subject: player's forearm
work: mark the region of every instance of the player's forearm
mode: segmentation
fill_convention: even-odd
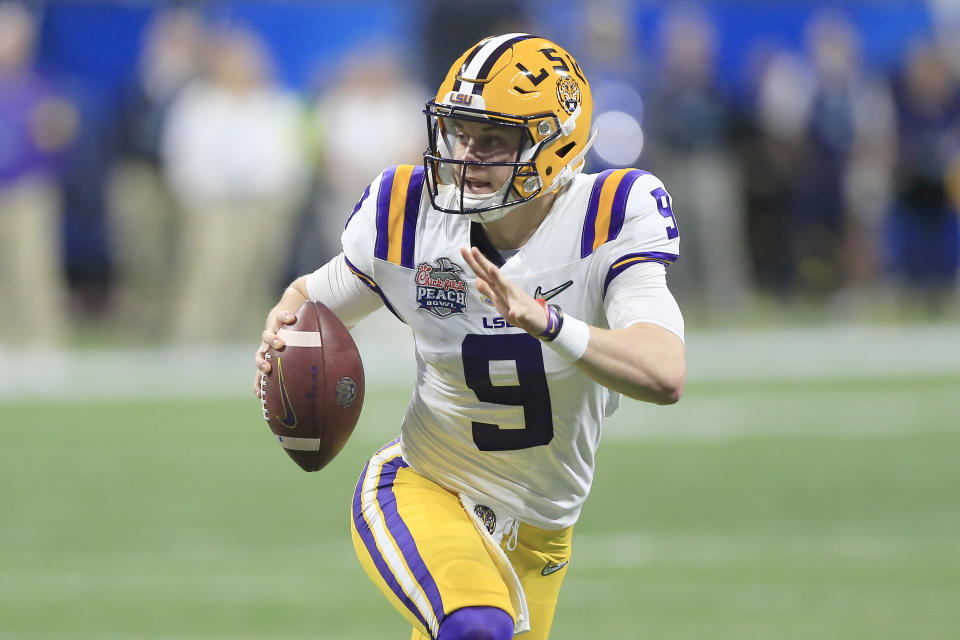
[[[594,380],[611,389],[635,399],[660,404],[671,404],[677,402],[682,394],[686,377],[685,350],[683,344],[677,336],[663,328],[647,323],[640,323],[624,329],[603,329],[590,326],[590,339],[585,353],[574,365]]]

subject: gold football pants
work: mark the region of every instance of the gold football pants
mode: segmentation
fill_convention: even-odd
[[[408,466],[401,456],[399,440],[395,440],[371,457],[361,474],[353,500],[351,527],[355,550],[368,576],[392,604],[414,628],[413,640],[435,639],[445,617],[457,609],[473,606],[498,607],[515,618],[508,589],[486,548],[480,533],[454,493],[425,478]],[[548,638],[561,585],[566,572],[571,550],[572,527],[560,530],[546,530],[520,523],[515,549],[504,550],[519,578],[526,597],[530,616],[531,632],[523,634],[524,640],[544,640]]]

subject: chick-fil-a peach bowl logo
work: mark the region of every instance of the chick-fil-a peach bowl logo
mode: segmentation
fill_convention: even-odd
[[[439,257],[432,265],[428,263],[420,263],[416,269],[415,278],[418,309],[424,310],[440,318],[445,318],[455,314],[463,314],[466,308],[467,290],[466,282],[461,276],[463,269],[447,257]]]

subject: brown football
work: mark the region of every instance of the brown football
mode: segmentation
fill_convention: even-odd
[[[263,417],[287,454],[305,471],[317,471],[327,465],[342,449],[358,421],[364,398],[364,372],[359,352],[348,330],[325,305],[307,300],[297,312],[295,324],[283,326],[277,333],[286,345],[279,352],[271,346],[266,355],[271,364],[271,373],[261,376]]]

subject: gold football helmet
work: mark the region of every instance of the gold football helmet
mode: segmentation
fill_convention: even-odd
[[[426,102],[429,145],[424,155],[429,194],[434,207],[447,213],[464,214],[479,222],[487,222],[500,218],[519,205],[559,189],[575,177],[583,168],[585,155],[596,136],[590,137],[592,101],[589,85],[578,63],[567,51],[549,40],[528,34],[512,33],[488,37],[466,51],[451,67],[434,100]],[[464,122],[507,128],[511,141],[520,133],[517,152],[512,161],[482,161],[455,157],[458,132]],[[512,176],[502,185],[493,185],[493,193],[472,193],[465,190],[470,165],[512,167]]]

